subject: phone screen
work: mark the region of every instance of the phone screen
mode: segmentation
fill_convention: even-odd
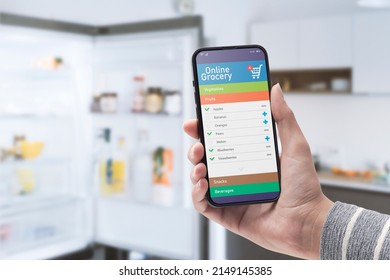
[[[279,161],[277,149],[277,142],[274,122],[271,114],[269,77],[267,53],[261,46],[244,46],[242,47],[207,48],[196,51],[193,57],[195,95],[201,140],[205,147],[205,163],[207,167],[209,186],[208,198],[211,204],[218,206],[269,201],[274,201],[279,197],[280,191]]]

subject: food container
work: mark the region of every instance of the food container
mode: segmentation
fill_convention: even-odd
[[[41,153],[44,147],[44,143],[42,142],[20,141],[20,145],[21,157],[24,159],[34,159],[38,157]]]
[[[181,97],[178,91],[166,91],[164,94],[165,98],[164,99],[164,112],[170,115],[177,115],[181,113]]]
[[[145,101],[144,79],[144,77],[142,76],[136,76],[133,78],[134,82],[134,91],[131,109],[134,112],[142,112],[144,111]]]
[[[98,96],[93,96],[93,99],[91,105],[91,112],[96,113],[97,113],[101,112],[100,103],[100,98],[102,97]]]
[[[161,88],[157,87],[149,87],[148,90],[146,97],[145,104],[145,111],[149,113],[160,113],[164,110],[163,109],[164,102]]]
[[[100,109],[102,113],[116,113],[117,111],[118,95],[115,93],[102,93],[100,97]]]

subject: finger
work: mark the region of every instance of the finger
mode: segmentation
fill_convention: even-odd
[[[207,173],[206,167],[204,163],[199,163],[192,169],[191,176],[190,175],[193,185],[194,185],[201,179],[206,177],[206,173]]]
[[[295,116],[293,112],[287,104],[283,96],[282,90],[279,84],[277,84],[272,87],[271,94],[271,106],[273,115],[276,122],[278,126],[278,130],[282,146],[283,151],[290,153],[296,152],[296,149],[305,148],[309,148],[308,144],[296,120]]]
[[[183,126],[183,130],[190,136],[196,139],[199,139],[198,128],[198,120],[196,119],[192,119],[184,122]]]
[[[242,207],[238,206],[234,208],[215,208],[210,206],[207,199],[206,194],[208,190],[208,183],[206,179],[202,178],[195,184],[192,190],[192,198],[195,209],[200,213],[213,221],[218,223],[235,232],[237,232],[237,221],[242,217],[243,213],[247,207],[245,206]]]
[[[207,200],[206,195],[209,185],[206,179],[203,178],[198,181],[194,186],[192,190],[192,201],[196,210],[207,217],[209,217],[208,213],[214,209],[215,208],[211,208]]]
[[[202,159],[204,155],[204,150],[203,145],[199,142],[197,142],[193,144],[188,153],[188,159],[195,165],[197,165]]]

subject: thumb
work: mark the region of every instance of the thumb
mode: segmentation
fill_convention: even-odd
[[[287,104],[284,98],[282,90],[279,83],[272,87],[271,94],[271,108],[273,116],[277,124],[280,139],[283,151],[283,153],[292,155],[296,155],[297,152],[301,153],[303,150],[310,153],[310,149],[308,144],[296,120],[295,116],[293,112]]]

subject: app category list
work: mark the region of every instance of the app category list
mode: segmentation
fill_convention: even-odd
[[[275,155],[272,121],[266,72],[264,59],[255,61],[248,61],[230,62],[198,65],[198,75],[205,144],[207,151],[207,162],[211,195],[213,199],[222,202],[229,202],[229,197],[242,196],[243,200],[248,199],[255,194],[274,193],[279,191],[279,185]]]

